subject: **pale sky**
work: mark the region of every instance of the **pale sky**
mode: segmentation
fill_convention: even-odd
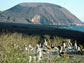
[[[8,9],[20,3],[25,2],[39,2],[50,3],[59,5],[65,8],[75,15],[77,17],[82,21],[84,22],[84,0],[0,0],[0,11],[3,11]]]

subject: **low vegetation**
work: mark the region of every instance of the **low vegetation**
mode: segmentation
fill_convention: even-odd
[[[29,63],[29,56],[34,56],[32,57],[36,56],[32,53],[24,50],[24,46],[28,46],[28,44],[32,44],[33,46],[33,47],[38,43],[43,43],[43,39],[46,38],[48,42],[48,44],[52,43],[54,46],[61,45],[62,41],[65,41],[67,44],[68,39],[56,36],[50,37],[52,36],[46,35],[41,36],[39,35],[26,35],[19,33],[2,33],[0,36],[0,63]],[[49,59],[47,55],[46,58],[40,61],[36,61],[35,60],[33,61],[32,59],[32,63],[84,63],[84,59],[83,61],[84,55],[73,55],[67,56],[63,58],[64,57],[59,57],[55,55],[52,55],[52,57],[51,55]],[[49,41],[50,39],[50,43]]]

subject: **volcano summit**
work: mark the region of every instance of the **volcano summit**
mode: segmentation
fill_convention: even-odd
[[[34,24],[49,25],[77,25],[82,23],[78,18],[71,13],[66,9],[58,5],[47,3],[21,3],[7,10],[0,13],[0,22],[8,22],[15,23],[30,24]]]

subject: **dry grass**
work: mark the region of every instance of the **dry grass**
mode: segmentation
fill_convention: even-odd
[[[37,45],[35,44],[39,42],[41,37],[38,35],[34,36],[30,35],[29,37],[29,35],[25,35],[17,33],[11,33],[13,34],[9,33],[4,33],[0,35],[0,63],[28,63],[28,59],[29,61],[28,56],[33,56],[34,58],[35,54],[31,52],[29,54],[28,51],[24,51],[24,45],[26,45],[27,46],[30,42],[33,46]],[[46,58],[40,61],[35,61],[35,60],[31,62],[34,63],[84,63],[84,59],[83,61],[84,55],[73,55],[67,56],[63,58],[64,57],[59,57],[55,55],[52,55],[52,57],[51,55],[49,59],[47,55]],[[55,36],[54,39],[51,40],[51,42],[55,45],[60,45],[62,41],[66,40],[68,40],[60,37]],[[46,38],[49,39],[50,39],[49,35],[45,35]]]

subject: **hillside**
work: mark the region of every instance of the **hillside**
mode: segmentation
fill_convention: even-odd
[[[42,42],[40,43],[44,42],[41,36],[39,35],[26,35],[19,33],[11,33],[13,34],[9,33],[4,33],[0,35],[0,63],[84,63],[84,52],[83,50],[83,55],[75,54],[67,54],[67,56],[63,57],[58,56],[56,51],[55,53],[54,51],[54,55],[53,53],[52,51],[54,49],[49,50],[49,53],[51,50],[52,53],[50,54],[48,53],[43,56],[42,58],[45,58],[39,61],[38,62],[38,58],[37,60],[33,59],[32,60],[32,62],[29,62],[30,58],[29,60],[29,56],[31,56],[33,58],[36,57],[37,54],[35,54],[36,50],[35,48],[37,48],[35,47],[38,42]],[[62,40],[63,41],[66,41],[66,44],[69,39],[61,38],[63,37],[54,36],[53,39],[50,40],[53,45],[54,43],[54,46],[61,45]],[[28,51],[27,49],[26,51],[24,46],[28,47],[29,46],[27,45],[31,43],[33,45],[34,49],[32,51],[28,48]],[[47,35],[45,35],[43,36],[47,39],[49,39],[51,36]],[[48,40],[46,41],[49,42]]]
[[[81,24],[81,21],[75,16],[66,9],[58,5],[46,3],[21,3],[7,10],[2,12],[1,14],[0,12],[0,22],[9,22],[16,23],[31,24],[39,24],[54,25],[76,25]]]

